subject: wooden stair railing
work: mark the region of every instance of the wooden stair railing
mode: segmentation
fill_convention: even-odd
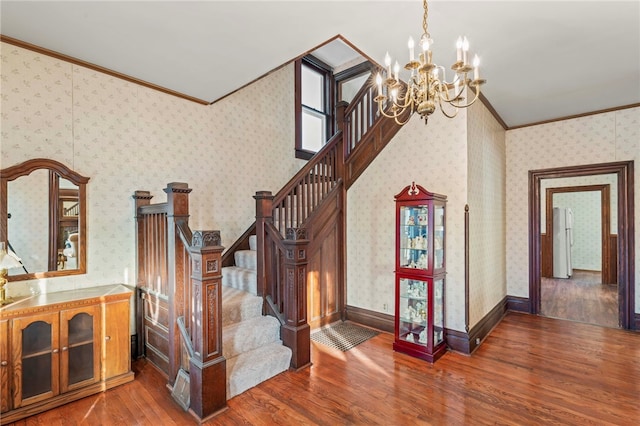
[[[170,183],[165,190],[167,197],[167,203],[150,204],[151,196],[148,191],[136,191],[134,195],[136,212],[137,280],[137,337],[142,340],[138,346],[138,355],[147,357],[167,375],[170,388],[174,385],[179,369],[188,365],[190,388],[190,398],[189,411],[198,419],[202,420],[226,408],[226,361],[222,353],[222,326],[221,255],[223,250],[219,231],[191,231],[188,225],[189,210],[188,195],[191,191],[186,183]]]
[[[392,119],[387,119],[379,113],[377,104],[374,100],[375,94],[373,80],[374,72],[369,79],[363,86],[349,105],[345,109],[343,113],[338,113],[337,119],[340,120],[342,114],[342,121],[338,121],[339,127],[342,123],[345,139],[345,152],[344,177],[345,187],[347,191],[381,151],[394,137],[401,127]],[[405,121],[410,113],[406,110],[399,120]]]
[[[281,336],[283,343],[292,350],[291,368],[300,369],[310,365],[310,330],[307,318],[307,295],[306,272],[308,249],[308,243],[304,224],[307,219],[322,202],[326,195],[341,183],[340,177],[343,159],[342,135],[339,131],[274,197],[270,191],[260,191],[255,194],[256,205],[257,279],[258,294],[265,300],[264,310],[281,321]]]
[[[346,191],[393,137],[401,127],[392,120],[385,119],[378,111],[372,84],[365,84],[350,105],[341,102],[336,108],[336,118],[339,130],[327,143],[275,196],[269,191],[258,191],[254,197],[256,201],[256,221],[223,257],[223,265],[232,265],[234,251],[248,246],[248,239],[255,229],[257,245],[257,282],[258,295],[264,298],[264,311],[280,320],[282,342],[293,351],[291,367],[298,370],[310,364],[309,322],[307,304],[307,265],[316,250],[336,251],[338,260],[330,275],[340,283],[333,284],[340,294],[344,294],[344,257],[345,215],[342,209]],[[338,314],[344,316],[344,298],[342,298]],[[328,246],[317,239],[329,239]],[[330,319],[335,318],[335,311]]]

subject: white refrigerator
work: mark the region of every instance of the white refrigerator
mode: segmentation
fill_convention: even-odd
[[[569,208],[553,208],[553,276],[556,278],[570,278],[572,275],[572,264],[571,251],[573,244],[573,211]]]

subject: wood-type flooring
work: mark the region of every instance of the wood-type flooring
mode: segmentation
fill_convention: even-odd
[[[433,365],[392,350],[393,336],[384,332],[344,353],[312,342],[312,367],[298,372],[285,372],[230,400],[226,411],[205,423],[209,425],[583,425],[640,425],[640,333],[530,315],[509,312],[472,356],[449,352]],[[98,395],[89,397],[21,421],[18,425],[180,425],[197,424],[171,398],[163,377],[147,362],[141,360],[134,363],[136,380]]]
[[[601,272],[575,270],[570,279],[548,278],[541,278],[541,315],[554,318],[565,319],[610,327],[619,327],[618,289],[617,285],[601,284]]]

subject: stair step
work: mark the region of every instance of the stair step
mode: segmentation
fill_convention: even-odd
[[[257,272],[254,270],[244,268],[236,266],[222,267],[222,285],[227,287],[234,288],[245,291],[253,295],[257,295]]]
[[[261,298],[240,289],[230,287],[222,286],[222,327],[243,321],[262,316],[262,308],[263,302]]]
[[[249,242],[250,250],[256,251],[257,249],[257,239],[256,235],[253,235],[249,236]]]
[[[280,341],[280,323],[276,318],[269,316],[259,316],[225,326],[222,331],[223,341],[223,355],[228,359],[236,356],[242,352],[247,352],[255,349],[259,347],[268,345],[272,343]]]
[[[226,361],[227,375],[227,400],[288,369],[291,361],[291,350],[283,345],[280,341],[246,352],[245,352]]]
[[[257,270],[257,252],[254,250],[239,250],[234,253],[235,266],[244,268],[252,270]]]

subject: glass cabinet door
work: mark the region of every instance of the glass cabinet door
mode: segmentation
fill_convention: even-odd
[[[398,339],[413,343],[426,346],[428,345],[426,331],[429,299],[428,301],[427,282],[425,281],[405,278],[399,278],[399,293],[398,304],[399,320]]]
[[[12,347],[19,349],[14,360],[14,369],[20,373],[14,375],[14,388],[20,391],[15,391],[14,408],[16,408],[46,399],[59,394],[59,384],[57,377],[59,366],[58,330],[59,322],[57,313],[14,319],[12,330]]]
[[[434,280],[433,303],[433,343],[435,347],[444,340],[444,278]]]
[[[100,350],[96,346],[100,343],[99,330],[100,306],[94,306],[72,310],[61,311],[61,335],[60,339],[62,348],[61,369],[61,391],[63,392],[95,382],[99,381],[99,358]]]
[[[434,269],[440,269],[444,267],[445,228],[444,219],[445,218],[444,211],[444,205],[435,205],[434,210],[434,227],[433,231],[434,237],[433,245],[434,255]]]
[[[400,207],[400,229],[398,230],[400,238],[399,245],[399,259],[400,267],[426,270],[428,267],[428,243],[429,239],[428,218],[428,205],[421,205],[419,206],[404,206]]]

